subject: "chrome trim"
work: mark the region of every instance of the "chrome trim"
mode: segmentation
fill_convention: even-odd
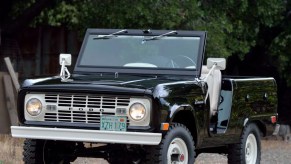
[[[161,142],[162,134],[160,133],[153,133],[131,132],[127,132],[105,131],[94,130],[76,129],[54,128],[34,127],[15,126],[11,126],[11,132],[13,137],[22,138],[38,139],[51,140],[74,141],[89,142],[112,143],[127,144],[150,145],[157,145]]]
[[[30,116],[25,110],[25,120],[34,121],[50,122],[61,123],[65,122],[68,123],[82,123],[88,125],[100,125],[100,119],[103,115],[110,116],[127,116],[127,126],[149,126],[150,121],[151,117],[151,102],[150,98],[140,97],[118,96],[114,95],[89,94],[75,93],[30,93],[25,96],[25,103],[32,98],[37,98],[41,101],[43,105],[43,109],[39,116]],[[138,102],[142,104],[146,107],[147,113],[144,119],[137,121],[133,120],[128,115],[128,111],[131,105]],[[123,113],[118,113],[117,110],[121,110],[126,111]]]
[[[43,109],[40,115],[36,117],[32,117],[25,111],[25,119],[32,121],[57,122],[82,123],[89,124],[93,124],[100,125],[100,117],[103,115],[116,115],[116,109],[121,108],[127,110],[129,107],[130,97],[110,95],[101,95],[85,94],[63,93],[62,94],[56,93],[28,93],[25,98],[25,103],[32,98],[37,98],[41,101],[43,105]],[[126,116],[126,112],[122,115]]]
[[[233,79],[235,78],[229,78],[234,81],[239,81],[243,82],[244,81],[259,81],[270,80],[274,80],[274,78],[270,77],[269,79],[268,77],[266,78],[262,77],[264,78],[255,78],[249,77],[251,78],[240,79],[242,78]]]

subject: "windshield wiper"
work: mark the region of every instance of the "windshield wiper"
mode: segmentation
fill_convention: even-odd
[[[171,31],[157,36],[153,36],[148,38],[143,39],[142,43],[145,43],[146,41],[153,40],[157,40],[169,35],[174,34],[176,35],[177,33],[178,35],[177,31]]]
[[[125,29],[123,30],[121,30],[108,35],[99,36],[94,38],[93,39],[93,40],[102,39],[109,39],[113,37],[118,37],[116,35],[121,33],[125,33],[129,32]]]

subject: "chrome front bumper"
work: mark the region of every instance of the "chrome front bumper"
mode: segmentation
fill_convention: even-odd
[[[157,145],[161,142],[162,134],[160,133],[153,133],[131,132],[127,132],[105,131],[94,130],[76,129],[54,128],[36,127],[12,126],[11,126],[11,132],[13,137],[22,138],[38,139],[51,140],[74,141],[88,142],[111,143],[129,144],[150,145]]]

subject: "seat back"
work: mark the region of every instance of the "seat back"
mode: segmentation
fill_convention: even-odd
[[[214,115],[216,114],[218,110],[217,110],[220,97],[221,85],[222,78],[221,71],[218,69],[214,69],[210,75],[205,80],[208,86],[208,93],[210,101],[210,115]],[[208,66],[202,66],[201,79],[202,77],[202,79],[206,77],[210,70],[206,67]]]

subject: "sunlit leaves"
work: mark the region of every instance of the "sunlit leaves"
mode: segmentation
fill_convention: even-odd
[[[76,4],[69,3],[66,1],[61,1],[52,9],[46,9],[42,12],[41,12],[40,16],[37,17],[33,23],[34,25],[43,24],[48,24],[52,26],[58,26],[65,25],[71,27],[73,27],[79,24],[80,22],[78,17],[80,13],[79,14],[78,8],[74,5]]]

